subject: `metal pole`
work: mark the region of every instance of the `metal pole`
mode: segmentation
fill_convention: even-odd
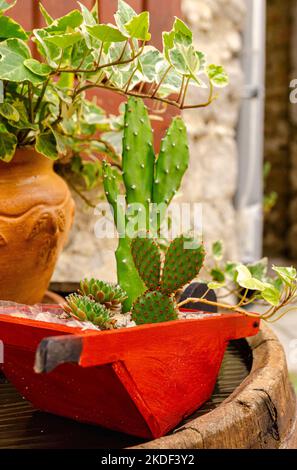
[[[246,262],[252,262],[262,257],[263,223],[263,164],[264,130],[265,84],[265,61],[266,39],[266,0],[245,0],[247,7],[246,27],[243,39],[243,53],[242,62],[245,79],[242,104],[238,129],[239,165],[238,188],[235,201],[238,217],[239,250],[241,261]]]

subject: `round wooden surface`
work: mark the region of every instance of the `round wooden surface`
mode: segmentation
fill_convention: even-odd
[[[138,446],[138,448],[157,449],[167,448],[180,449],[254,449],[297,448],[297,417],[296,396],[290,383],[284,351],[277,338],[267,326],[263,324],[260,333],[256,336],[248,340],[252,353],[252,368],[250,373],[225,401],[209,413],[189,421],[177,432],[172,435]]]

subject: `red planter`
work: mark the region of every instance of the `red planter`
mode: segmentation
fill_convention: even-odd
[[[4,343],[4,373],[20,392],[39,409],[84,422],[96,424],[114,430],[145,438],[155,438],[164,435],[176,426],[185,417],[191,414],[211,396],[228,341],[257,334],[259,327],[259,322],[240,314],[224,314],[220,316],[178,321],[105,332],[84,331],[59,325],[0,315],[0,338]],[[57,311],[57,306],[52,306],[53,311]]]

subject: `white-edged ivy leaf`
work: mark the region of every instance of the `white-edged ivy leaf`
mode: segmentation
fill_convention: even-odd
[[[44,77],[35,74],[25,67],[24,62],[25,60],[30,58],[30,51],[26,44],[22,40],[15,38],[7,39],[7,40],[0,43],[0,80],[7,80],[13,82],[21,82],[28,81],[36,85],[44,81]]]
[[[166,58],[168,62],[170,62],[169,51],[174,48],[174,43],[175,33],[173,29],[171,32],[163,32],[162,36],[163,42],[163,50],[165,57]]]
[[[297,271],[296,268],[292,267],[281,267],[273,266],[273,268],[272,269],[277,273],[280,278],[285,284],[290,286],[295,282],[296,282],[297,275]]]
[[[15,153],[18,141],[15,135],[7,132],[0,132],[0,160],[7,162],[7,163],[11,161]]]
[[[189,46],[192,42],[193,38],[193,34],[191,30],[189,28],[180,18],[176,17],[175,16],[175,21],[173,27],[173,29],[176,34],[180,33],[187,38],[188,38],[188,44]]]
[[[223,242],[219,240],[215,242],[214,242],[212,246],[212,254],[214,258],[214,259],[218,261],[222,259],[223,255]]]
[[[127,40],[126,36],[123,35],[119,29],[112,25],[108,25],[102,24],[100,25],[89,26],[88,25],[87,30],[91,36],[103,42],[122,42]]]
[[[6,101],[2,102],[4,103],[0,103],[0,115],[7,119],[9,121],[13,121],[17,122],[20,120],[20,116],[18,111],[13,105]]]
[[[264,258],[256,262],[247,266],[253,277],[261,281],[265,281],[266,275],[267,277],[268,263],[268,258]]]
[[[71,46],[72,46],[83,39],[82,33],[78,32],[74,32],[72,33],[64,33],[60,35],[55,35],[44,38],[44,41],[49,42],[53,44],[62,49],[65,49]]]
[[[56,139],[52,131],[50,131],[39,134],[36,139],[36,143],[35,148],[37,152],[52,160],[57,160],[59,156],[58,152]]]
[[[266,289],[265,283],[262,282],[257,279],[253,278],[249,270],[246,266],[242,265],[238,265],[236,268],[237,274],[237,283],[242,287],[246,289],[258,291],[262,291]]]
[[[125,27],[126,24],[130,22],[133,17],[137,16],[137,15],[133,8],[124,1],[123,0],[119,0],[118,5],[118,9],[115,15],[114,16],[116,23],[116,24],[121,32],[125,35],[127,35],[127,31]]]
[[[145,46],[144,50],[141,56],[139,57],[139,61],[141,65],[142,70],[142,74],[145,82],[151,83],[157,80],[157,65],[164,60],[161,52],[152,46]]]
[[[216,290],[224,287],[227,284],[224,282],[215,282],[213,281],[208,283],[208,288],[214,290]]]
[[[149,41],[151,38],[151,34],[149,33],[150,21],[150,17],[149,12],[143,12],[138,15],[133,17],[129,22],[125,24],[125,27],[131,37],[140,40],[145,41]]]
[[[261,292],[261,295],[265,301],[274,306],[276,306],[280,303],[281,297],[281,293],[277,288],[272,285],[268,286]]]
[[[4,12],[12,8],[16,5],[17,1],[18,0],[15,0],[9,3],[8,2],[4,0],[0,0],[0,12]]]
[[[96,20],[94,16],[90,10],[84,5],[80,2],[78,2],[79,6],[80,6],[83,18],[85,25],[90,26],[97,24]],[[95,2],[96,4],[98,3],[96,2]]]
[[[11,38],[17,38],[21,39],[26,40],[28,39],[28,35],[22,27],[22,26],[15,21],[11,18],[3,15],[0,15],[0,40],[3,40]]]
[[[39,3],[39,8],[42,15],[45,21],[47,26],[49,26],[54,22],[54,18],[50,15],[42,4],[43,3]]]
[[[220,88],[227,86],[229,82],[229,79],[227,74],[222,66],[219,66],[212,64],[206,68],[206,72],[212,84],[216,87],[222,87]]]
[[[31,58],[30,59],[26,59],[24,62],[25,67],[29,69],[32,72],[38,75],[47,77],[52,71],[53,70],[49,65],[42,63],[35,59]]]
[[[52,24],[49,26],[43,29],[47,34],[54,33],[62,34],[64,32],[66,33],[69,29],[73,30],[81,25],[83,21],[83,17],[81,12],[78,10],[73,10],[64,16],[58,19],[54,20]]]

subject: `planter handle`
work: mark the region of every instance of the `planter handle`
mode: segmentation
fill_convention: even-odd
[[[79,363],[83,345],[82,336],[68,335],[66,336],[61,336],[45,338],[40,343],[36,352],[35,359],[34,369],[36,373],[47,373],[52,371],[59,365],[65,363]]]

